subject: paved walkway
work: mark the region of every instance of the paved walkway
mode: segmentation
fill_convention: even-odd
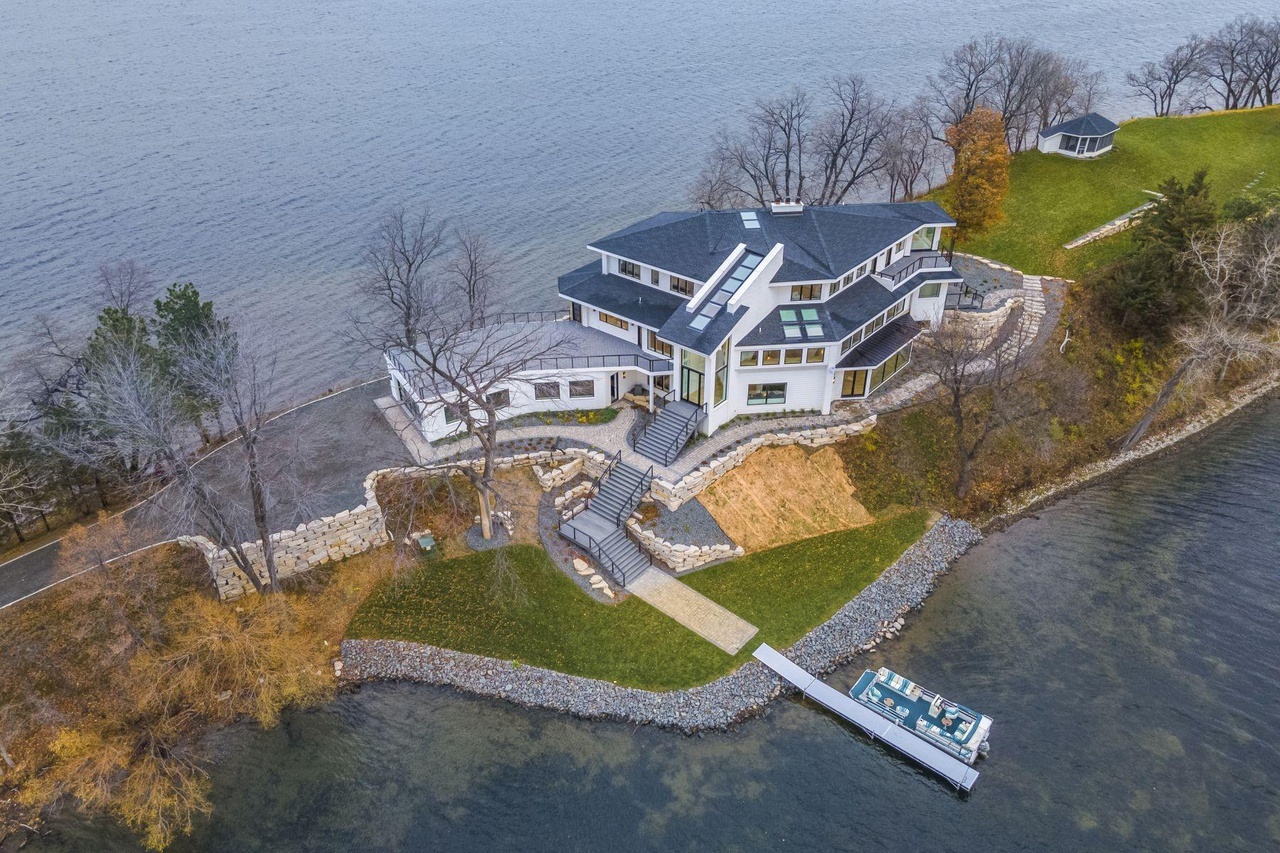
[[[734,655],[758,632],[757,628],[674,578],[655,568],[649,568],[627,586],[626,590],[726,652]]]
[[[357,506],[364,501],[364,480],[372,470],[409,464],[412,460],[399,436],[389,428],[373,407],[373,399],[387,387],[382,379],[336,393],[278,415],[264,428],[261,454],[279,464],[288,463],[290,496],[273,506],[275,527],[282,529]],[[61,540],[56,540],[43,547],[0,564],[0,608],[47,588],[64,573],[59,566]],[[129,546],[139,548],[165,541],[181,531],[171,530],[162,505],[149,500],[124,511],[131,533]],[[215,470],[211,479],[223,494],[233,497],[242,490],[238,464]],[[234,441],[215,450],[201,461],[201,466],[216,466],[223,453],[234,452]]]

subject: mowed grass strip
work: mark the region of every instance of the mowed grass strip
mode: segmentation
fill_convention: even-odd
[[[760,641],[784,648],[830,616],[874,579],[925,531],[925,511],[911,511],[856,529],[823,535],[748,556],[686,577],[686,583],[759,627],[761,633],[733,658],[634,597],[611,607],[592,601],[553,565],[543,549],[518,544],[502,550],[510,571],[518,578],[523,595],[496,591],[494,551],[448,560],[423,562],[414,570],[380,584],[357,611],[346,632],[348,637],[408,640],[474,653],[647,689],[672,690],[704,683],[738,668]]]
[[[1015,156],[1011,169],[1011,183],[1002,221],[958,246],[958,250],[998,260],[1029,273],[1078,278],[1083,272],[1115,257],[1127,242],[1121,235],[1068,251],[1062,245],[1153,199],[1142,190],[1158,190],[1159,184],[1172,175],[1184,180],[1201,167],[1207,168],[1213,195],[1218,204],[1237,195],[1262,172],[1256,187],[1280,187],[1280,106],[1275,107],[1182,117],[1136,119],[1122,124],[1112,151],[1095,160],[1078,161],[1059,155],[1028,151]],[[944,199],[941,189],[928,197]]]

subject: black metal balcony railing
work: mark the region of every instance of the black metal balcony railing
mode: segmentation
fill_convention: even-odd
[[[664,373],[673,371],[672,361],[639,354],[616,354],[614,355],[570,356],[547,357],[533,360],[524,368],[531,371],[542,370],[566,370],[596,368],[614,368],[636,367],[652,373]]]
[[[944,255],[936,252],[927,252],[923,253],[912,253],[882,270],[880,274],[889,279],[896,285],[900,284],[907,279],[921,270],[936,269],[948,269],[949,265]]]
[[[505,324],[538,323],[555,322],[569,318],[569,309],[564,309],[553,310],[518,312],[508,312],[486,315],[476,318],[473,324],[476,327],[481,327]]]

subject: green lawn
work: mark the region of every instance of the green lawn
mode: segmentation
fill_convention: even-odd
[[[1001,261],[1032,274],[1053,274],[1076,278],[1092,266],[1115,257],[1124,247],[1126,238],[1122,235],[1068,251],[1062,245],[1151,199],[1143,190],[1154,190],[1170,175],[1185,179],[1199,167],[1207,167],[1213,194],[1219,203],[1237,194],[1261,172],[1266,172],[1258,186],[1280,187],[1280,107],[1261,109],[1186,117],[1137,119],[1123,124],[1117,134],[1114,150],[1095,161],[1080,161],[1030,150],[1014,157],[1004,220],[956,249]]]
[[[917,509],[861,528],[824,535],[744,557],[687,577],[689,585],[758,626],[761,633],[733,658],[635,598],[613,607],[594,603],[555,567],[542,549],[524,544],[502,549],[523,587],[523,598],[494,592],[494,551],[444,561],[424,561],[418,568],[375,589],[354,616],[347,630],[348,637],[402,639],[477,653],[649,689],[676,689],[703,683],[728,672],[747,660],[759,641],[783,648],[826,619],[873,580],[925,531],[926,513]]]

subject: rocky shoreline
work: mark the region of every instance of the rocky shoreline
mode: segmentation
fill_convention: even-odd
[[[528,707],[552,710],[583,718],[655,725],[688,733],[725,729],[761,713],[772,699],[795,691],[759,662],[749,661],[734,672],[715,681],[686,690],[661,692],[622,687],[611,683],[427,645],[400,641],[347,639],[342,642],[342,677],[346,682],[403,681],[449,686],[478,695],[502,699]],[[813,674],[823,676],[901,629],[903,614],[920,605],[953,562],[983,537],[980,531],[968,522],[944,516],[871,584],[827,620],[783,653]]]

